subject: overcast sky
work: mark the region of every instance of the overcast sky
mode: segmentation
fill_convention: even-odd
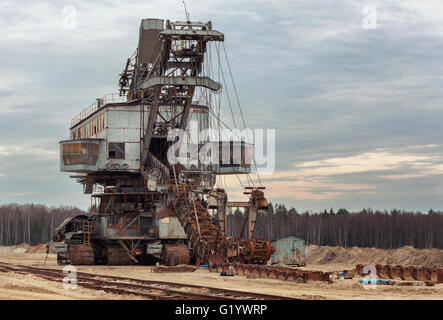
[[[225,33],[225,42],[247,124],[252,128],[276,128],[276,173],[262,178],[271,202],[283,202],[300,210],[317,210],[342,207],[354,210],[363,208],[420,210],[443,209],[443,92],[443,1],[410,1],[301,0],[293,1],[204,1],[186,0],[191,20],[212,21],[214,29]],[[59,172],[58,141],[68,138],[70,119],[101,96],[117,91],[118,75],[137,46],[139,25],[142,18],[185,19],[182,1],[51,1],[0,1],[0,203],[41,203],[49,205],[67,204],[87,208],[90,199],[68,174]],[[369,5],[377,9],[377,29],[363,28],[364,8]],[[76,29],[65,28],[66,11],[73,7],[76,12]]]

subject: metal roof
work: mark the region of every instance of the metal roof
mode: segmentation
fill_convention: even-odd
[[[298,241],[304,241],[305,243],[305,240],[301,238],[294,236],[288,236],[290,237],[281,238],[272,240],[272,242],[283,241],[293,240]]]

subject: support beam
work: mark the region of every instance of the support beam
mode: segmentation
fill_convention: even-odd
[[[157,85],[155,88],[155,95],[153,105],[151,106],[149,115],[148,122],[143,140],[143,148],[141,166],[145,165],[148,157],[149,149],[150,144],[153,133],[153,129],[157,115],[158,111],[159,98],[161,90],[161,86]]]
[[[201,238],[201,231],[199,222],[198,217],[198,216],[195,203],[195,196],[196,195],[192,194],[192,198],[194,211],[196,221],[199,235],[200,240]]]
[[[241,231],[240,235],[240,239],[243,239],[245,231],[246,231],[246,226],[248,221],[249,215],[249,208],[246,208],[245,213],[244,219],[243,222]]]
[[[254,205],[250,202],[233,201],[228,201],[226,206],[229,207],[243,207],[248,208],[246,207],[251,207]]]
[[[168,38],[174,40],[193,40],[202,39],[205,41],[224,41],[224,35],[216,30],[201,30],[179,29],[167,29],[160,32],[160,39]]]
[[[258,211],[256,207],[250,207],[249,210],[249,217],[248,236],[248,240],[252,240],[253,234],[254,232],[257,215],[257,211]]]
[[[128,224],[120,231],[119,230],[119,235],[120,235],[126,231],[128,227],[129,227],[140,218],[139,217],[138,215]]]
[[[218,215],[219,224],[219,228],[222,240],[226,238],[226,207],[224,203],[219,202],[217,211]]]
[[[187,99],[185,103],[184,109],[182,113],[181,123],[180,125],[180,129],[184,130],[186,128],[191,108],[193,95],[194,95],[195,87],[189,87],[188,90],[188,95]]]
[[[118,239],[120,240],[118,240],[120,244],[126,252],[130,258],[132,260],[136,263],[138,263],[138,261],[132,254],[125,244],[124,244],[122,240]]]
[[[208,77],[200,77],[194,76],[190,77],[186,76],[151,76],[140,83],[138,87],[140,89],[147,89],[151,87],[162,85],[175,86],[201,86],[209,89],[215,91],[219,91],[221,88],[221,84],[212,80]]]

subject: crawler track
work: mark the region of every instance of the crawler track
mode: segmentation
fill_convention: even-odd
[[[159,281],[145,280],[114,276],[109,276],[77,272],[77,285],[84,288],[95,290],[101,290],[110,293],[124,295],[132,295],[154,300],[287,300],[292,298],[279,296],[238,291],[215,288],[204,286],[190,285]],[[0,272],[14,272],[20,274],[30,274],[47,280],[61,282],[66,275],[60,270],[49,269],[18,265],[0,262]],[[200,293],[194,293],[197,289]]]
[[[376,264],[375,266],[376,272],[378,277],[382,279],[388,279],[409,280],[428,281],[437,282],[437,268],[429,268],[421,266],[413,266],[391,265],[386,265]],[[356,265],[356,270],[359,274],[363,274],[364,266],[363,264]]]
[[[277,279],[284,280],[301,282],[305,282],[309,280],[318,281],[324,281],[332,284],[331,272],[311,271],[278,266],[271,266],[251,264],[231,263],[215,263],[210,266],[210,271],[217,272],[227,272],[231,271],[238,275],[253,276],[259,278]]]

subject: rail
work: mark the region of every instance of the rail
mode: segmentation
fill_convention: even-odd
[[[90,105],[90,106],[83,110],[76,116],[71,120],[71,128],[92,114],[105,105],[111,103],[117,103],[126,102],[126,98],[125,96],[121,97],[118,93],[114,93],[110,94],[107,94],[101,98],[98,98],[96,102]]]
[[[118,297],[125,295],[137,296],[141,298],[153,300],[254,300],[301,300],[298,298],[294,298],[283,296],[274,295],[251,292],[240,291],[189,284],[150,280],[106,275],[81,272],[77,272],[77,285],[86,289],[103,291],[114,294]],[[45,268],[40,268],[22,265],[16,265],[4,262],[0,262],[0,273],[12,273],[23,275],[32,275],[47,280],[57,282],[61,281],[66,276],[60,270]]]

